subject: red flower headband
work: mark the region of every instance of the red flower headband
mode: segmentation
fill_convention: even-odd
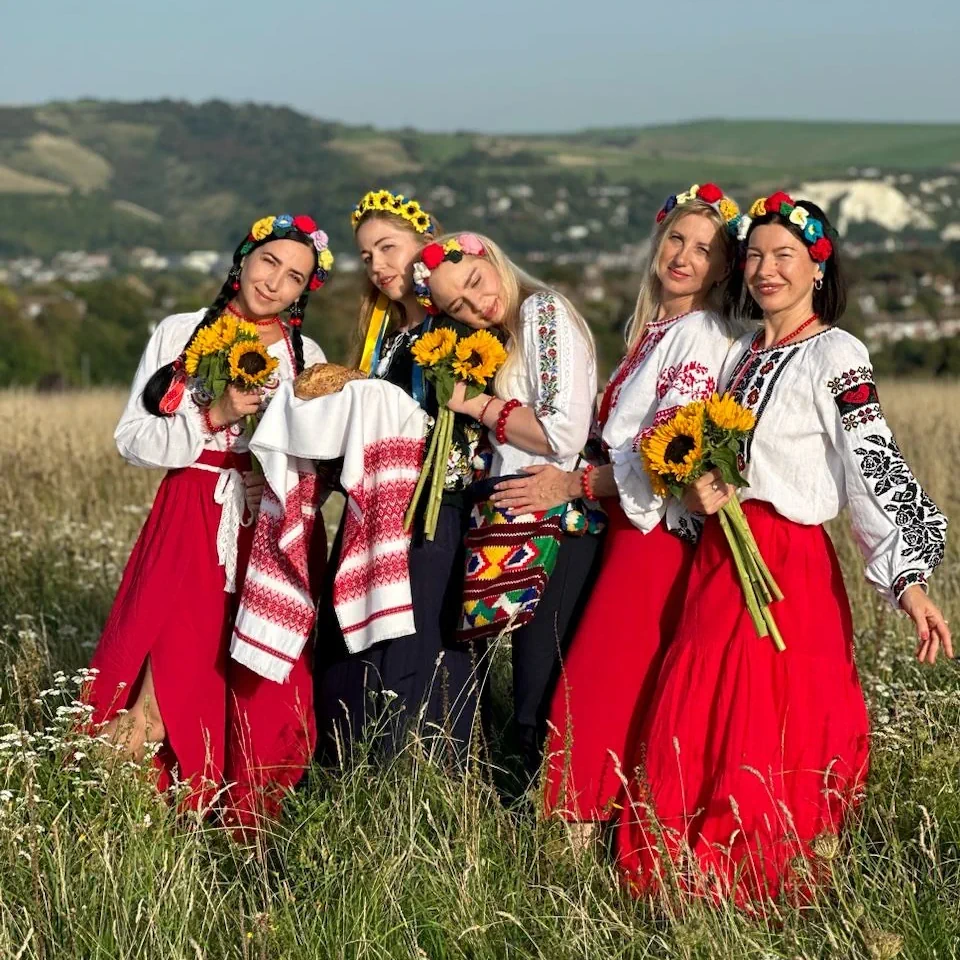
[[[811,259],[823,266],[833,253],[833,243],[826,233],[833,233],[827,227],[826,231],[822,221],[797,204],[790,195],[782,191],[778,191],[765,198],[758,198],[749,209],[749,216],[744,217],[741,223],[741,239],[745,240],[751,224],[758,217],[776,214],[785,218],[800,230],[803,240],[808,246],[808,251]]]
[[[485,256],[486,251],[481,240],[474,233],[463,233],[442,243],[433,242],[423,248],[420,259],[413,267],[414,291],[418,301],[431,316],[440,312],[432,300],[428,281],[431,274],[440,264],[446,261],[457,263],[461,261],[464,255]]]

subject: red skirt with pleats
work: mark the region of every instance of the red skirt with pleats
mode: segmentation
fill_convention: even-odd
[[[748,501],[743,506],[761,551],[786,597],[772,607],[787,648],[779,654],[769,638],[758,638],[745,607],[728,544],[716,518],[709,519],[694,562],[681,623],[666,656],[633,766],[640,768],[620,816],[617,843],[620,865],[637,892],[657,891],[661,884],[744,906],[769,897],[809,895],[811,877],[818,875],[817,838],[836,834],[861,793],[868,768],[868,717],[854,661],[852,620],[837,558],[824,528],[788,522],[767,503]]]
[[[677,626],[694,553],[693,546],[668,532],[662,523],[645,535],[631,524],[616,500],[604,501],[609,520],[601,569],[566,658],[551,706],[544,799],[546,812],[574,821],[607,820],[613,816],[628,768],[627,762],[654,689],[662,660]]]
[[[150,658],[158,707],[167,735],[157,758],[160,789],[166,789],[175,778],[190,785],[188,804],[202,809],[214,802],[241,825],[254,825],[261,815],[275,816],[284,791],[297,783],[312,755],[315,739],[310,652],[306,648],[282,685],[261,677],[229,658],[229,640],[251,546],[253,527],[240,527],[236,594],[224,592],[224,568],[219,564],[216,542],[222,507],[213,500],[219,474],[187,467],[167,472],[131,555],[91,665],[99,671],[85,695],[94,708],[93,724],[104,724],[136,699],[146,660]],[[198,462],[214,467],[248,471],[250,455],[204,451]],[[319,581],[326,558],[324,526],[318,522],[310,555]]]

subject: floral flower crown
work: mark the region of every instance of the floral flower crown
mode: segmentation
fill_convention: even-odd
[[[742,241],[746,240],[747,234],[754,219],[768,215],[778,214],[800,229],[804,241],[808,246],[808,251],[812,260],[823,266],[833,253],[833,244],[830,237],[837,235],[829,227],[825,229],[823,222],[798,205],[786,192],[779,191],[767,197],[756,199],[750,208],[749,215],[742,217],[738,238]]]
[[[399,217],[411,224],[418,233],[434,233],[435,229],[430,217],[420,206],[417,201],[400,195],[395,195],[386,190],[368,192],[355,207],[351,215],[352,227],[356,230],[363,216],[369,212],[385,212]]]
[[[414,290],[418,303],[425,308],[428,314],[435,315],[440,312],[432,300],[428,282],[433,270],[446,261],[456,263],[461,261],[464,255],[485,256],[486,251],[481,240],[474,233],[463,233],[442,243],[434,242],[424,247],[421,253],[421,259],[415,263],[413,268]]]
[[[699,199],[713,207],[719,214],[730,234],[736,237],[742,217],[739,207],[736,202],[724,194],[722,190],[714,182],[701,185],[693,184],[688,191],[668,197],[656,217],[656,223],[660,224],[674,207],[681,206],[695,199]]]
[[[324,231],[319,229],[315,221],[307,215],[293,216],[289,214],[263,217],[254,223],[246,240],[240,248],[240,256],[245,256],[254,249],[254,244],[272,235],[279,240],[287,237],[291,230],[296,230],[306,235],[313,243],[317,256],[317,267],[308,284],[308,290],[313,291],[323,286],[334,263],[334,258],[329,248],[328,236]]]

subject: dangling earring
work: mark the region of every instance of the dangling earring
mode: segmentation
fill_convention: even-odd
[[[298,299],[291,307],[289,311],[289,321],[291,325],[297,327],[301,326],[304,312],[302,303]]]
[[[819,277],[815,280],[814,287],[816,291],[822,290],[823,284],[823,277]]]
[[[241,272],[240,264],[236,264],[231,267],[228,275],[228,279],[231,289],[235,291],[239,291],[240,285],[239,280]]]

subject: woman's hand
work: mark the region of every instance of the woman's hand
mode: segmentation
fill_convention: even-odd
[[[261,389],[245,390],[233,384],[228,384],[222,396],[209,407],[210,423],[217,428],[236,423],[242,420],[247,416],[254,415],[258,412],[261,401]]]
[[[934,664],[942,644],[944,655],[953,660],[953,652],[951,635],[948,625],[938,607],[932,602],[924,589],[918,585],[912,585],[905,590],[900,598],[900,606],[914,622],[918,638],[916,657],[920,663]]]
[[[528,466],[523,470],[528,476],[523,479],[504,480],[496,485],[491,499],[494,504],[515,513],[523,513],[546,510],[566,503],[580,495],[579,473],[563,471],[556,467],[548,464]]]
[[[683,504],[689,512],[702,514],[708,516],[717,513],[732,497],[735,491],[734,486],[724,483],[718,470],[712,470],[690,485],[686,490],[683,497]]]
[[[243,478],[245,490],[246,506],[251,517],[255,517],[258,513],[264,489],[265,481],[261,472],[257,471],[249,471],[243,474]]]
[[[450,400],[447,404],[448,409],[455,413],[468,415],[478,420],[481,413],[487,402],[491,399],[489,395],[481,394],[468,400],[465,398],[466,384],[462,381],[456,383]]]

